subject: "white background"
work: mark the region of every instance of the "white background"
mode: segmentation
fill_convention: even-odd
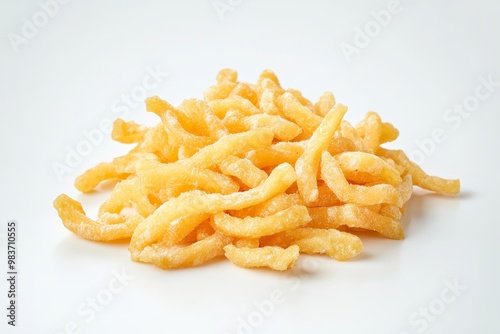
[[[17,328],[6,325],[7,284],[1,279],[1,333],[250,333],[500,333],[498,313],[500,296],[498,196],[498,163],[500,86],[493,87],[491,93],[466,118],[446,113],[449,108],[472,100],[482,77],[500,83],[499,4],[494,1],[459,1],[401,0],[399,10],[379,32],[372,30],[369,44],[347,59],[341,49],[342,42],[354,45],[357,29],[375,28],[372,13],[387,9],[389,1],[232,1],[231,11],[218,15],[211,0],[179,1],[73,1],[52,9],[54,15],[29,38],[13,48],[12,34],[22,35],[24,25],[36,16],[43,24],[42,6],[36,0],[0,3],[0,145],[1,169],[0,178],[1,264],[5,268],[6,249],[5,226],[10,219],[18,220],[19,294]],[[346,119],[355,122],[361,119],[366,111],[373,110],[397,126],[402,134],[394,146],[416,153],[419,141],[429,143],[422,165],[429,173],[462,180],[462,194],[455,198],[437,196],[418,191],[408,204],[405,219],[406,240],[394,241],[364,235],[365,251],[356,259],[343,263],[324,257],[301,257],[298,269],[286,274],[260,270],[243,270],[223,260],[193,269],[166,271],[130,261],[126,243],[106,244],[88,242],[71,234],[62,225],[51,203],[62,192],[82,201],[90,216],[107,194],[80,195],[73,187],[73,179],[98,161],[109,160],[128,149],[111,141],[108,135],[59,179],[54,171],[54,163],[64,164],[68,151],[87,139],[83,132],[98,128],[101,121],[123,115],[112,111],[113,104],[140,85],[149,68],[169,73],[148,95],[159,95],[174,104],[191,97],[202,97],[203,90],[215,81],[216,72],[224,67],[236,68],[242,80],[254,82],[264,68],[274,69],[284,86],[299,89],[314,101],[326,90],[333,91],[338,101],[350,106]],[[87,301],[105,295],[115,271],[134,278],[92,317]],[[125,118],[152,124],[158,120],[145,113],[143,103],[129,109]],[[285,299],[263,315],[256,305],[268,300],[275,289]],[[445,140],[431,145],[428,141],[437,128],[444,132]],[[449,283],[461,285],[456,293],[446,290]],[[256,327],[246,327],[242,322],[261,320]],[[427,319],[420,314],[431,306]]]

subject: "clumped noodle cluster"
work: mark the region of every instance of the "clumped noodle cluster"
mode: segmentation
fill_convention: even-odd
[[[69,230],[84,238],[97,241],[130,239],[129,248],[132,260],[152,264],[164,269],[195,266],[222,255],[240,267],[267,267],[277,271],[292,268],[300,254],[325,254],[340,261],[352,258],[362,251],[362,242],[355,233],[361,230],[370,230],[390,239],[402,239],[404,234],[401,222],[404,206],[411,196],[413,185],[442,194],[458,194],[460,186],[459,180],[447,180],[427,175],[400,150],[384,149],[380,145],[397,139],[398,131],[391,123],[382,122],[377,112],[368,112],[362,121],[353,126],[343,118],[348,108],[336,102],[333,94],[327,91],[314,104],[297,90],[283,88],[275,74],[268,70],[263,71],[255,84],[238,82],[236,70],[224,69],[217,74],[217,83],[206,90],[203,100],[187,98],[177,108],[156,96],[146,99],[146,110],[155,113],[162,120],[156,126],[148,127],[119,119],[114,122],[112,137],[117,142],[135,145],[127,154],[99,164],[88,170],[76,179],[75,188],[85,193],[91,192],[104,180],[118,180],[109,197],[99,208],[97,220],[88,219],[80,203],[63,194],[53,202],[63,223]]]

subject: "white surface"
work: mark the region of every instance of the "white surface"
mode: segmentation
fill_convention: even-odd
[[[370,44],[348,62],[339,47],[344,42],[353,44],[356,27],[362,28],[373,19],[370,13],[387,8],[389,1],[308,1],[231,1],[237,5],[220,19],[211,0],[199,1],[169,1],[122,2],[74,1],[61,6],[52,19],[14,53],[7,34],[21,34],[24,16],[29,19],[41,9],[37,1],[0,4],[0,88],[3,93],[0,101],[1,185],[0,218],[3,234],[9,218],[19,221],[19,293],[18,328],[7,326],[3,310],[0,333],[62,333],[74,321],[78,333],[237,333],[240,318],[258,320],[256,304],[280,292],[285,300],[264,317],[259,327],[240,329],[239,333],[500,333],[498,318],[499,282],[498,165],[500,86],[455,128],[443,119],[447,109],[473,95],[482,77],[500,81],[499,4],[493,1],[401,1],[401,10]],[[99,244],[80,239],[64,229],[51,203],[62,191],[84,202],[84,206],[92,215],[106,194],[87,196],[78,194],[71,183],[78,174],[99,161],[108,160],[127,149],[110,141],[109,135],[59,181],[52,168],[53,162],[64,162],[67,146],[74,148],[85,139],[81,131],[97,128],[102,120],[121,116],[111,111],[114,101],[141,84],[149,66],[170,73],[149,95],[157,94],[175,104],[188,97],[200,97],[222,67],[234,67],[242,80],[254,82],[262,69],[274,69],[284,86],[298,89],[315,101],[325,89],[333,91],[339,101],[350,107],[346,119],[357,122],[367,110],[375,110],[398,127],[402,134],[395,145],[409,152],[418,149],[414,141],[429,138],[436,128],[442,128],[447,137],[421,165],[430,173],[462,180],[462,193],[457,199],[419,194],[410,199],[405,220],[407,238],[402,242],[364,236],[365,251],[356,260],[341,263],[325,257],[303,257],[299,265],[305,269],[286,274],[257,270],[243,270],[223,261],[192,269],[168,271],[130,261],[126,244]],[[115,269],[135,278],[92,318],[86,299],[105,295]],[[126,118],[152,123],[157,119],[145,113],[142,104],[132,108]],[[422,307],[445,307],[430,321],[418,315]],[[456,281],[465,288],[450,302],[454,294],[446,291],[447,282]],[[2,310],[6,301],[6,282],[2,278],[0,288]],[[5,262],[5,239],[1,239],[1,262]]]

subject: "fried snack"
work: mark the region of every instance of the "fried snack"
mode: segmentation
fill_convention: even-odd
[[[226,114],[229,110],[235,110],[246,116],[261,114],[261,111],[256,107],[248,100],[239,96],[232,96],[228,98],[211,100],[210,99],[209,105],[212,109],[215,114],[219,119],[223,119]]]
[[[250,130],[243,133],[233,134],[225,136],[216,142],[199,150],[198,152],[188,159],[180,160],[177,162],[187,167],[192,167],[207,168],[215,165],[219,161],[221,161],[231,155],[238,155],[249,151],[249,150],[267,147],[271,144],[275,134],[270,129],[258,129],[256,130]]]
[[[163,245],[169,246],[173,246],[177,244],[186,237],[193,231],[200,226],[204,221],[208,222],[211,216],[208,214],[203,213],[199,214],[196,214],[179,218],[171,224],[170,233],[164,234],[161,243]],[[196,236],[196,240],[200,240],[199,237],[199,231],[197,231]]]
[[[283,141],[287,141],[291,140],[301,133],[302,129],[298,125],[279,116],[266,114],[257,114],[248,116],[244,116],[238,112],[234,113],[227,112],[223,121],[227,129],[232,133],[243,132],[251,129],[268,128],[272,130],[276,139]]]
[[[263,168],[271,166],[275,166],[286,162],[294,165],[298,158],[303,154],[305,147],[305,142],[279,142],[270,146],[270,147],[253,150],[249,152],[246,156],[253,164],[259,168]]]
[[[319,100],[315,103],[313,108],[315,113],[322,117],[323,117],[334,107],[336,103],[334,95],[330,92],[326,92],[320,96]]]
[[[306,202],[312,202],[318,199],[319,193],[317,187],[317,176],[321,158],[321,154],[325,151],[331,138],[337,129],[343,117],[348,110],[345,106],[338,104],[331,109],[325,116],[310,138],[304,151],[295,163],[295,167],[297,174],[297,184],[299,192]]]
[[[141,216],[146,217],[155,211],[156,207],[151,203],[147,197],[148,193],[146,188],[139,178],[135,177],[132,177],[117,184],[114,188],[109,199],[104,202],[99,209],[98,215],[101,216],[107,213],[115,213],[119,214],[125,207],[133,207]]]
[[[404,198],[401,193],[396,187],[388,184],[376,184],[372,186],[367,186],[354,184],[350,184],[345,177],[339,164],[335,158],[330,155],[327,151],[322,152],[321,171],[321,176],[327,185],[342,202],[355,204],[363,206],[385,203],[395,205],[400,207],[405,203]]]
[[[299,256],[299,246],[295,245],[292,245],[287,248],[285,248],[274,246],[266,246],[257,248],[241,247],[237,247],[233,245],[228,245],[224,247],[225,255],[230,261],[238,266],[246,268],[263,267],[267,267],[276,270],[283,271],[292,268]]]
[[[136,169],[136,173],[138,177],[143,183],[145,187],[152,191],[170,188],[187,184],[192,185],[197,189],[203,190],[210,193],[230,194],[239,190],[239,185],[232,179],[226,175],[218,173],[206,168],[199,168],[195,167],[187,168],[180,164],[171,163],[165,164],[155,161],[149,161],[146,160],[137,162]]]
[[[223,254],[224,250],[224,246],[231,242],[232,239],[217,232],[212,235],[204,239],[195,242],[187,246],[177,246],[167,247],[157,244],[147,247],[142,251],[138,260],[145,263],[151,263],[163,269],[169,269],[189,267],[199,265],[216,257]]]
[[[92,220],[87,217],[80,203],[72,199],[63,193],[54,200],[54,206],[58,212],[59,216],[67,229],[84,238],[95,241],[109,241],[130,238],[142,218],[138,215],[134,215],[125,217],[117,214],[113,215],[109,213],[106,215],[102,215],[104,221],[100,222]]]
[[[398,240],[404,238],[402,219],[406,202],[410,199],[414,185],[442,194],[458,194],[460,187],[460,180],[448,180],[426,174],[401,151],[382,148],[382,144],[396,140],[400,132],[391,124],[383,121],[377,113],[369,111],[359,123],[353,125],[344,119],[348,108],[337,102],[333,94],[325,91],[314,104],[298,90],[283,87],[275,74],[269,70],[262,71],[255,84],[238,81],[238,73],[231,69],[223,69],[217,74],[216,83],[205,91],[203,99],[186,99],[176,107],[156,96],[145,99],[146,110],[157,115],[160,123],[150,127],[118,119],[113,124],[112,138],[121,143],[135,145],[128,153],[89,169],[75,180],[75,187],[85,194],[103,189],[98,187],[101,182],[111,180],[116,182],[107,200],[100,207],[96,221],[87,217],[80,203],[63,194],[55,199],[54,206],[65,227],[81,237],[95,241],[129,240],[129,250],[133,261],[153,264],[164,270],[196,266],[224,256],[237,266],[246,268],[263,267],[281,271],[292,268],[301,253],[326,255],[340,261],[351,259],[363,250],[362,240],[356,235],[363,231],[373,231],[386,238]]]
[[[336,159],[345,177],[350,183],[361,184],[371,184],[384,183],[396,186],[402,182],[401,176],[398,170],[383,159],[378,157],[375,155],[362,152],[344,152],[335,156]]]
[[[337,206],[325,207],[309,208],[309,214],[313,220],[306,226],[310,227],[326,229],[333,228],[337,228],[344,226],[351,228],[360,228],[377,232],[385,237],[398,240],[404,238],[404,232],[401,222],[390,217],[381,213],[374,212],[370,207],[366,207],[349,204],[344,204]]]
[[[228,131],[222,122],[214,113],[207,102],[194,99],[188,99],[183,101],[179,109],[184,114],[186,115],[186,119],[185,123],[189,125],[189,132],[194,133],[211,138],[216,140],[228,134]],[[188,129],[187,125],[185,128]]]
[[[253,188],[257,186],[267,178],[267,173],[257,167],[249,160],[245,158],[239,158],[235,156],[229,156],[222,161],[222,162],[218,164],[219,169],[226,175],[233,176],[239,179],[243,183],[250,188]]]
[[[151,129],[147,127],[136,123],[132,121],[131,122],[127,122],[119,118],[114,121],[111,137],[112,135],[112,139],[118,142],[127,144],[132,143],[138,143],[144,140],[145,134]]]
[[[165,131],[168,136],[169,144],[175,147],[179,147],[185,145],[185,143],[189,143],[189,147],[198,150],[214,142],[214,139],[206,136],[200,136],[192,133],[184,128],[179,118],[180,112],[175,113],[174,108],[165,102],[166,108],[150,108],[152,97],[145,101],[147,110],[155,113],[161,118]],[[157,101],[159,98],[155,98]]]
[[[274,214],[278,212],[286,209],[290,207],[301,203],[298,193],[290,194],[283,193],[275,196],[259,204],[245,208],[241,210],[230,210],[228,213],[236,217],[242,218],[255,216],[262,217],[266,217]]]
[[[111,162],[104,162],[100,163],[86,171],[75,180],[75,187],[82,192],[86,193],[90,192],[102,182],[108,180],[116,179],[123,180],[134,173],[136,164],[139,161],[154,160],[158,159],[156,155],[145,153],[130,153],[116,158]]]
[[[399,150],[391,150],[380,148],[379,147],[378,152],[381,156],[386,157],[391,159],[404,168],[403,174],[410,174],[416,185],[424,189],[432,191],[441,194],[457,195],[460,190],[460,182],[458,179],[452,180],[443,179],[439,177],[427,175],[416,163],[411,161],[403,151]]]
[[[321,117],[315,114],[312,110],[301,104],[299,100],[295,96],[289,92],[286,92],[277,99],[278,105],[284,115],[289,119],[293,121],[303,129],[304,134],[308,137],[314,132],[321,122]]]
[[[151,153],[155,155],[161,162],[172,162],[178,160],[178,147],[174,147],[173,145],[169,145],[168,138],[167,134],[162,123],[160,123],[147,132],[145,136],[143,141],[141,142],[128,153]]]
[[[261,238],[261,245],[272,245],[284,247],[289,247],[289,245],[299,245],[300,252],[310,254],[325,254],[340,261],[344,261],[356,256],[362,251],[363,247],[361,240],[355,235],[348,233],[339,231],[333,228],[324,229],[322,228],[299,228],[287,231],[276,234],[270,237]]]
[[[294,229],[309,222],[311,218],[306,207],[302,205],[293,205],[274,214],[263,217],[252,217],[248,216],[244,218],[233,217],[223,212],[216,214],[213,219],[214,225],[217,230],[221,231],[226,235],[245,238],[257,238],[278,233],[284,231]]]

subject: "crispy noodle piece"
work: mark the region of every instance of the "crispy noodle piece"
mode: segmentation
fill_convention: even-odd
[[[274,245],[284,247],[289,247],[289,245],[295,245],[299,246],[300,252],[310,254],[325,254],[340,261],[345,261],[359,254],[363,248],[361,240],[355,235],[348,233],[339,231],[335,229],[323,229],[306,227],[308,228],[299,228],[279,233],[275,235],[261,239],[261,245]]]
[[[244,247],[237,247],[233,245],[228,245],[224,247],[225,255],[230,261],[238,266],[246,268],[265,267],[281,271],[291,269],[296,262],[299,256],[299,246],[293,245],[285,248],[274,246],[268,246],[256,248]]]
[[[143,218],[139,215],[123,216],[117,214],[110,217],[108,213],[104,218],[107,224],[92,220],[87,217],[80,203],[72,199],[66,195],[62,194],[55,199],[54,205],[65,227],[74,233],[86,239],[97,241],[110,241],[130,238],[136,227]]]

